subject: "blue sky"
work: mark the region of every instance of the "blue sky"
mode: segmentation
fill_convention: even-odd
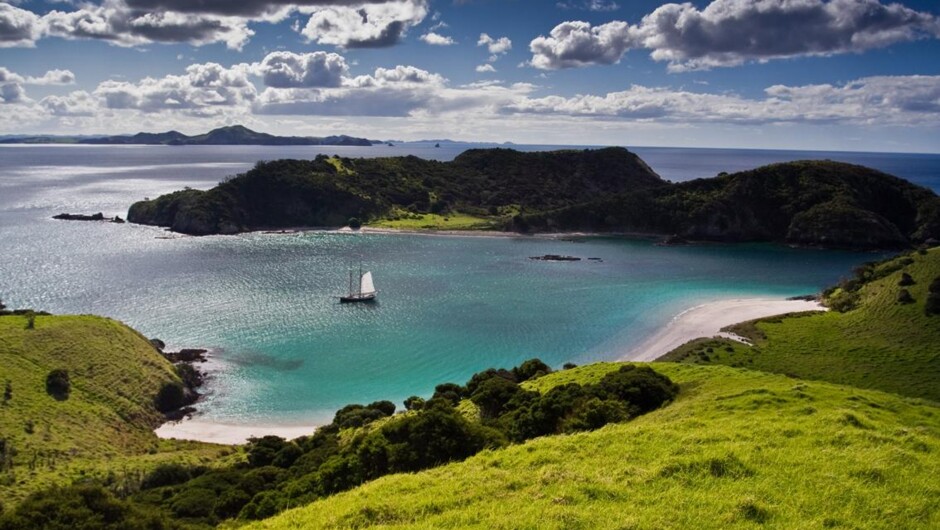
[[[175,129],[192,134],[235,122],[276,134],[319,135],[338,134],[410,140],[432,138],[528,143],[780,148],[940,152],[940,4],[934,0],[723,0],[682,3],[629,0],[240,0],[136,0],[54,1],[0,1],[0,133],[118,133]]]

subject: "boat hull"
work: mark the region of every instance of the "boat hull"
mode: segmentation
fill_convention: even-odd
[[[375,294],[355,294],[353,295],[340,297],[340,303],[356,303],[371,302],[375,301]]]

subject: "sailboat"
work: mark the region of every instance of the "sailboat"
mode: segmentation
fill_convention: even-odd
[[[363,272],[360,264],[358,279],[354,271],[350,271],[349,286],[349,295],[340,297],[340,303],[371,302],[375,300],[377,291],[374,286],[372,274],[370,271]]]

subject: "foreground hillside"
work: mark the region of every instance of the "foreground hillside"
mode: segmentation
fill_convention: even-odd
[[[184,448],[198,449],[201,444],[169,444],[160,442],[151,431],[165,420],[153,401],[163,386],[180,384],[180,380],[173,368],[143,336],[119,322],[96,316],[35,316],[32,329],[28,329],[28,317],[20,315],[0,315],[0,383],[5,387],[0,410],[0,503],[9,501],[43,486],[70,482],[82,476],[106,478],[122,471],[125,475],[134,469],[152,467],[148,461],[158,461],[167,457],[166,452]],[[55,370],[64,373],[68,383],[50,387],[49,377]]]
[[[898,248],[940,237],[940,199],[932,191],[869,168],[827,161],[806,161],[771,165],[750,171],[676,184],[662,181],[638,156],[620,147],[594,150],[523,153],[507,149],[469,149],[451,162],[428,161],[415,157],[356,159],[319,157],[312,161],[286,160],[262,163],[208,191],[190,189],[133,204],[127,215],[131,222],[161,226],[192,235],[235,233],[253,229],[310,226],[334,227],[360,223],[393,228],[491,229],[520,231],[586,231],[673,234],[693,240],[774,241],[836,247],[869,248]]]
[[[936,503],[940,490],[935,478],[940,471],[940,410],[933,404],[889,394],[726,367],[687,366],[663,363],[656,368],[682,387],[675,403],[624,424],[609,425],[595,432],[543,438],[497,451],[486,451],[468,460],[415,474],[390,476],[253,525],[250,529],[315,528],[746,528],[928,528],[940,525]],[[620,366],[610,362],[554,373],[533,382],[542,389],[567,382],[593,382]]]
[[[855,276],[827,293],[827,302],[835,309],[829,312],[768,319],[732,326],[730,330],[751,340],[753,347],[726,339],[707,339],[694,341],[664,356],[664,360],[701,364],[721,364],[779,373],[807,379],[816,379],[887,391],[940,402],[940,314],[928,314],[927,307],[931,286],[940,276],[940,246],[926,252],[914,252],[879,263],[858,268]]]

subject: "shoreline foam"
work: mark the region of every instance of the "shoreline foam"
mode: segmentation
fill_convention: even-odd
[[[694,339],[718,336],[742,340],[732,334],[721,332],[721,328],[746,321],[789,313],[809,311],[826,311],[825,307],[817,301],[795,300],[786,300],[766,298],[740,298],[720,300],[703,304],[684,310],[677,315],[644,342],[618,357],[618,361],[652,361]]]

